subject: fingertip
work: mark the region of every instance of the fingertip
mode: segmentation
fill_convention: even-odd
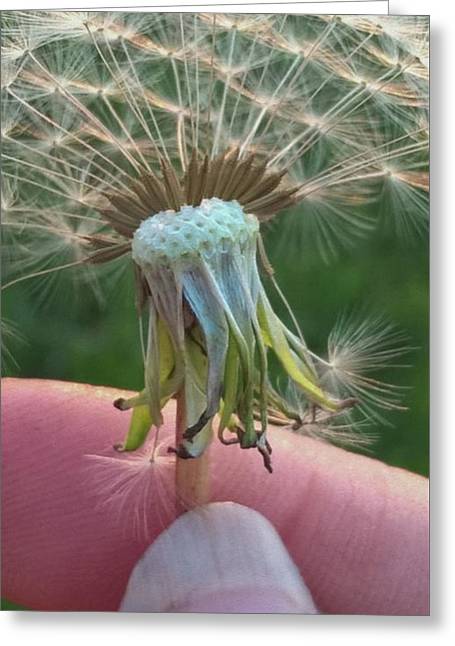
[[[178,518],[148,549],[133,569],[119,610],[134,612],[185,612],[286,613],[317,614],[317,610],[310,593],[276,531],[268,520],[256,511],[234,503],[215,503],[191,511]]]

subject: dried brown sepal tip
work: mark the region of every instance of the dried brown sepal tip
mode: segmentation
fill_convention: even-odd
[[[124,411],[128,409],[128,407],[124,398],[118,398],[113,402],[113,406],[119,410]]]
[[[260,434],[258,434],[258,441],[256,446],[263,459],[264,466],[269,473],[273,473],[271,461],[272,448],[269,442],[266,440],[263,445],[259,442]],[[176,447],[168,447],[168,453],[174,453],[180,458],[185,460],[192,459],[198,459],[199,457],[191,454],[184,445],[181,444]],[[222,443],[226,445],[240,444],[241,448],[253,448],[250,446],[242,446],[240,441],[237,437],[230,440],[223,439]]]
[[[352,397],[339,401],[338,405],[338,409],[341,410],[348,409],[346,408],[351,408],[358,404],[359,402],[358,398]]]
[[[197,459],[195,456],[191,455],[187,449],[182,445],[180,445],[176,447],[169,446],[167,450],[168,453],[172,453],[177,455],[179,458],[184,459]]]
[[[87,262],[98,264],[108,262],[129,252],[131,248],[130,241],[142,221],[157,213],[169,210],[177,211],[184,205],[198,206],[202,200],[215,197],[228,201],[237,200],[245,212],[253,214],[261,221],[268,220],[280,211],[294,204],[299,186],[293,186],[285,176],[287,171],[269,170],[266,160],[256,163],[256,154],[251,152],[240,157],[240,149],[234,148],[223,152],[210,160],[206,154],[202,159],[194,150],[185,173],[180,178],[172,165],[165,159],[160,159],[160,175],[150,170],[144,171],[129,185],[129,191],[108,191],[103,192],[104,202],[96,209],[104,219],[121,238],[117,240],[95,236],[86,236],[86,240],[95,250],[87,255]]]

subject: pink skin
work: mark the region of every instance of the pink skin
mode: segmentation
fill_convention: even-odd
[[[111,402],[123,393],[113,389],[50,381],[5,379],[3,383],[3,415],[2,596],[33,609],[60,610],[117,610],[131,570],[152,539],[172,520],[161,495],[150,494],[147,510],[150,531],[148,537],[135,537],[131,521],[131,506],[101,505],[96,465],[89,470],[87,454],[116,455],[108,448],[125,437],[130,413],[117,411]],[[274,473],[268,475],[257,452],[213,443],[211,451],[213,468],[212,501],[231,500],[256,509],[268,518],[279,532],[321,611],[326,613],[428,615],[428,483],[426,479],[280,429],[271,429]],[[170,446],[175,411],[171,404],[166,412],[164,434]]]

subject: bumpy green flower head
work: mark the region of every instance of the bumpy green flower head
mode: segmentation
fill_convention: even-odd
[[[209,259],[223,250],[224,253],[235,252],[236,244],[242,248],[257,237],[259,230],[259,223],[255,217],[244,213],[237,201],[226,202],[217,198],[203,199],[199,207],[184,206],[177,212],[170,210],[159,213],[143,221],[134,235],[132,247],[133,260],[140,266],[154,268],[165,265],[172,266],[177,263],[188,263],[198,258]]]

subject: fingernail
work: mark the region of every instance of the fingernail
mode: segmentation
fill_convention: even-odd
[[[213,612],[236,613],[287,613],[318,614],[310,593],[275,529],[268,520],[256,511],[234,503],[214,503],[188,512],[180,517],[149,547],[133,569],[119,610],[134,612]]]

